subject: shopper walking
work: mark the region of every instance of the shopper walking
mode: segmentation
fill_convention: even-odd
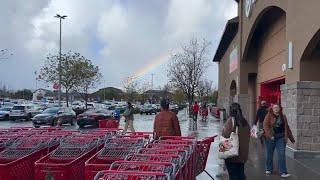
[[[125,126],[123,131],[124,135],[127,131],[129,127],[131,131],[131,132],[135,132],[133,125],[134,117],[134,109],[130,101],[129,103],[128,101],[126,109],[123,116],[125,117]]]
[[[162,136],[181,136],[181,132],[179,122],[176,113],[169,111],[169,103],[166,99],[162,100],[160,104],[161,108],[161,112],[158,113],[155,118],[154,125],[154,131],[155,139],[157,139],[161,137]]]
[[[193,115],[193,119],[196,123],[197,121],[197,120],[199,112],[200,107],[199,106],[197,102],[195,100],[193,107],[192,106]]]
[[[286,164],[286,157],[285,153],[286,149],[286,144],[289,138],[292,143],[295,143],[295,141],[289,126],[287,120],[286,116],[282,113],[280,105],[274,104],[265,118],[263,125],[266,139],[265,146],[265,157],[266,175],[272,174],[273,168],[273,154],[275,149],[277,150],[277,154],[279,169],[280,174],[283,179],[290,176],[287,171]]]
[[[229,138],[232,132],[236,131],[236,127],[238,128],[239,146],[239,154],[238,156],[226,159],[225,162],[229,175],[229,179],[232,180],[245,180],[244,166],[248,158],[249,145],[250,137],[250,127],[247,121],[243,116],[242,111],[239,104],[237,103],[233,103],[230,107],[230,117],[226,122],[222,131],[222,136],[226,138]],[[233,120],[234,118],[234,122],[233,124]]]
[[[266,115],[267,115],[268,111],[268,109],[266,101],[261,101],[261,105],[258,110],[256,116],[256,118],[253,124],[254,125],[258,126],[257,127],[258,132],[255,133],[257,133],[259,138],[260,138],[261,145],[263,146],[264,144],[263,127],[263,123]]]

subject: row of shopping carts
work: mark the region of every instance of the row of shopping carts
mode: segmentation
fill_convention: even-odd
[[[213,142],[215,137],[210,137],[198,142],[195,138],[185,137],[168,137],[163,137],[159,140],[152,141],[136,151],[127,154],[125,159],[116,161],[104,168],[110,168],[107,170],[99,171],[94,178],[96,180],[122,180],[126,179],[135,180],[145,179],[162,180],[169,180],[173,179],[180,180],[194,180],[197,175],[204,171],[206,162],[210,148],[211,142]],[[92,180],[92,177],[87,178]]]
[[[202,141],[198,141],[194,138],[186,137],[163,137],[158,140],[154,140],[151,133],[145,132],[121,134],[118,129],[99,129],[82,132],[75,130],[65,130],[57,128],[23,128],[16,128],[0,129],[0,179],[13,180],[17,179],[24,180],[94,180],[122,180],[126,179],[139,180],[147,179],[164,180],[172,180],[170,179],[185,180],[194,179],[198,174],[204,170],[211,142],[214,140],[214,137],[208,138]]]

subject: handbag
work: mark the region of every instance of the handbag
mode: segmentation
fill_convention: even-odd
[[[238,128],[235,124],[235,120],[236,119],[232,118],[233,128],[233,130],[235,126],[235,131],[236,132],[232,131],[229,138],[226,138],[222,136],[220,136],[220,142],[219,146],[218,157],[221,159],[226,159],[234,157],[239,155],[239,141],[238,132]]]

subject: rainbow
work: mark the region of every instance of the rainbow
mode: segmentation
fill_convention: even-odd
[[[150,63],[145,66],[144,66],[136,71],[133,75],[130,76],[133,77],[129,79],[127,83],[130,83],[138,79],[154,69],[155,68],[163,64],[169,60],[170,56],[169,54],[165,53],[153,59]]]

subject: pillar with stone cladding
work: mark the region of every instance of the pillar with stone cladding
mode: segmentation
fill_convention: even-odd
[[[287,152],[288,155],[294,158],[305,158],[320,157],[320,82],[310,81],[301,81],[296,83],[281,85],[281,102],[283,109],[284,114],[287,116],[289,125],[296,141],[295,145],[288,141],[287,147],[288,151]]]

